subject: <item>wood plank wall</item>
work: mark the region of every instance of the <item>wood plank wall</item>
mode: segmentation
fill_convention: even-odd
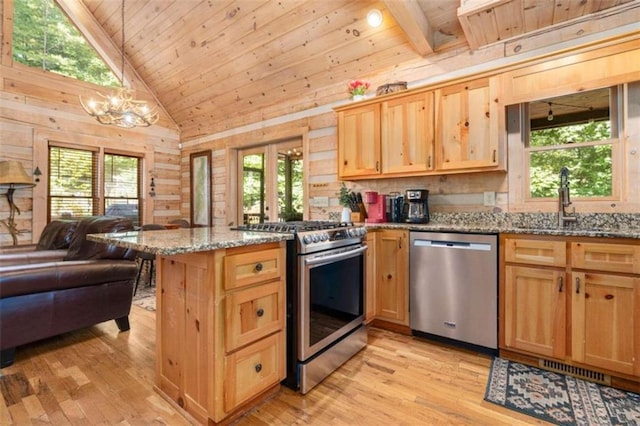
[[[144,158],[143,183],[144,223],[165,223],[170,220],[182,217],[181,206],[179,133],[174,123],[165,116],[154,126],[144,129],[125,129],[101,125],[85,113],[78,101],[78,95],[91,93],[96,87],[65,77],[15,64],[11,67],[0,65],[0,160],[19,160],[30,175],[37,166],[42,172],[41,181],[32,189],[20,189],[15,192],[15,201],[22,214],[16,216],[17,228],[24,231],[19,237],[19,244],[36,243],[46,222],[47,206],[47,149],[49,141],[113,152],[133,154]],[[4,226],[0,226],[0,245],[10,245],[11,237]],[[9,208],[5,196],[0,198],[0,217],[7,218]],[[152,198],[148,194],[151,175],[156,183],[156,196]]]

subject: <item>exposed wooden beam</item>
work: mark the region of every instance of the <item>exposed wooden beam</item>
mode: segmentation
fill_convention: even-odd
[[[434,52],[434,42],[433,31],[422,9],[416,0],[382,0],[386,7],[407,36],[414,49],[422,56],[429,54]]]

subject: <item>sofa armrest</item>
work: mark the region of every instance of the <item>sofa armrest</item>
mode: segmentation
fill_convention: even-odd
[[[22,253],[36,251],[37,249],[37,245],[35,244],[29,244],[25,245],[9,246],[0,248],[0,255]]]
[[[43,263],[62,261],[68,252],[65,248],[61,250],[54,250],[28,251],[12,253],[0,253],[0,267],[15,265],[21,265]]]
[[[104,283],[130,280],[133,284],[137,271],[136,261],[122,260],[85,260],[83,261],[65,261],[24,265],[17,265],[0,267],[0,299],[9,297],[55,290],[95,285]]]

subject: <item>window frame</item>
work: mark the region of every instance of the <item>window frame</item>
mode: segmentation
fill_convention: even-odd
[[[50,153],[52,148],[58,148],[83,151],[92,153],[94,169],[92,173],[93,177],[92,184],[93,204],[92,215],[104,215],[106,207],[105,174],[105,157],[109,155],[124,156],[138,159],[137,168],[137,177],[138,181],[137,188],[138,212],[137,222],[133,221],[135,226],[143,223],[144,213],[144,204],[143,187],[144,189],[143,174],[145,157],[139,153],[116,150],[103,149],[93,146],[82,146],[60,142],[53,140],[49,140],[47,148],[47,170],[51,171]],[[46,218],[47,224],[52,220],[51,213],[51,195],[50,178],[51,172],[47,178],[46,207],[47,213]],[[132,198],[125,198],[129,200]]]
[[[534,101],[526,102],[521,104],[521,122],[523,150],[523,186],[522,191],[524,204],[557,202],[557,197],[533,197],[531,189],[531,173],[530,169],[531,153],[549,151],[558,151],[593,146],[611,146],[611,185],[611,195],[594,197],[572,196],[571,201],[575,204],[594,202],[611,202],[620,200],[621,186],[621,177],[623,166],[623,160],[620,147],[624,128],[623,123],[624,112],[623,107],[624,93],[622,85],[617,85],[591,89],[589,90],[610,89],[610,109],[609,120],[611,124],[611,138],[595,141],[579,142],[575,144],[562,144],[539,147],[530,147],[530,140],[531,131],[530,124],[529,104]],[[548,99],[552,99],[563,96],[559,95]]]

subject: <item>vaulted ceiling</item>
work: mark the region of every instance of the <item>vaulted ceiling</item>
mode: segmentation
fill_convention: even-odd
[[[373,87],[390,81],[376,81],[375,76],[403,77],[397,71],[401,63],[405,69],[429,59],[485,48],[497,42],[558,27],[577,20],[596,21],[609,11],[640,16],[640,0],[462,0],[462,4],[457,0],[253,0],[127,0],[125,8],[125,52],[127,61],[180,128],[185,140],[221,131],[259,120],[272,118],[348,98],[346,82],[358,78],[372,79]],[[122,15],[121,2],[116,0],[57,0],[84,32],[100,29],[111,41],[112,63],[118,70]],[[381,9],[385,22],[378,28],[368,27],[365,16],[373,8]],[[588,31],[602,31],[596,26],[587,24]]]

